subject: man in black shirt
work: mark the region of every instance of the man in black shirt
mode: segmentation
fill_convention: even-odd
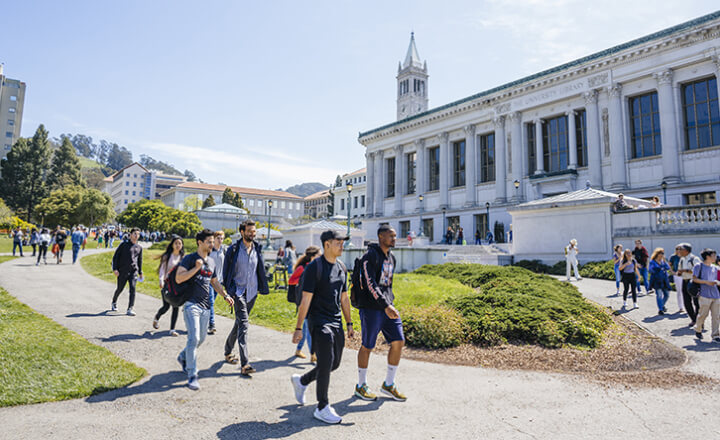
[[[62,263],[62,258],[64,250],[66,244],[67,234],[65,230],[58,225],[54,233],[54,238],[55,242],[58,246],[58,251],[56,255],[57,263],[58,264]]]
[[[112,265],[114,275],[117,277],[117,287],[112,300],[111,311],[117,311],[117,300],[125,285],[129,283],[129,303],[127,311],[127,316],[135,316],[133,309],[135,299],[136,285],[138,278],[142,279],[142,247],[137,243],[139,236],[139,229],[133,228],[130,233],[130,240],[122,243],[117,249],[113,256]]]
[[[338,231],[329,230],[321,233],[321,241],[324,249],[323,256],[314,260],[306,266],[303,276],[302,299],[298,312],[296,329],[293,335],[293,343],[297,344],[302,336],[302,324],[307,317],[317,361],[316,366],[304,375],[293,375],[291,379],[297,400],[301,405],[305,403],[305,390],[312,381],[317,381],[316,390],[318,406],[314,413],[314,417],[324,422],[333,424],[340,423],[342,419],[329,404],[328,393],[330,373],[339,367],[345,340],[344,332],[342,327],[341,310],[347,324],[348,338],[352,339],[354,335],[350,312],[350,303],[347,293],[346,282],[347,274],[345,266],[338,258],[342,253],[344,241],[349,238]]]
[[[188,376],[188,387],[192,390],[199,390],[197,360],[197,349],[204,341],[207,335],[209,324],[211,303],[210,298],[210,285],[219,294],[221,294],[229,305],[233,306],[233,299],[227,294],[218,280],[214,260],[207,257],[213,248],[214,240],[214,232],[206,228],[195,236],[198,247],[197,252],[185,256],[178,266],[176,277],[176,283],[190,283],[187,302],[183,305],[183,315],[185,320],[188,336],[186,347],[178,355],[177,359]]]

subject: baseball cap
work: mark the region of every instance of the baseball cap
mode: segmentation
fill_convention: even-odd
[[[327,230],[322,233],[320,237],[321,241],[321,243],[323,243],[327,241],[335,239],[344,241],[349,239],[349,237],[341,232],[337,230]]]

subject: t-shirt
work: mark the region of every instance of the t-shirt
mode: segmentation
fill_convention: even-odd
[[[210,282],[212,278],[216,278],[215,265],[213,259],[205,258],[202,268],[189,280],[185,283],[191,283],[188,294],[188,301],[198,304],[201,308],[210,309],[210,302],[209,298],[210,292]],[[180,265],[186,269],[190,270],[194,269],[197,260],[202,257],[196,252],[184,257]]]
[[[341,324],[341,294],[347,291],[346,282],[346,273],[341,263],[337,262],[330,264],[323,255],[306,265],[302,291],[312,292],[313,295],[307,317],[312,326],[330,326],[339,328]],[[318,264],[322,265],[322,273],[318,279]]]
[[[635,260],[632,260],[629,264],[622,269],[622,272],[625,273],[634,273],[636,264]],[[620,263],[623,264],[625,263]]]
[[[709,266],[702,263],[697,263],[693,269],[693,276],[696,278],[707,281],[716,281],[718,278],[718,267],[713,265]],[[699,295],[706,298],[720,299],[720,292],[717,285],[712,286],[704,284],[699,284],[700,288],[700,292]]]

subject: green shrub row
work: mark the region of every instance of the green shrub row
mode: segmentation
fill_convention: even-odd
[[[615,281],[614,264],[612,260],[602,261],[589,262],[583,265],[578,266],[579,272],[582,277],[611,280]],[[543,263],[539,260],[521,260],[513,264],[515,266],[524,268],[536,273],[556,275],[566,275],[566,261],[559,261],[551,266]]]
[[[402,310],[403,326],[406,342],[410,346],[426,347],[434,349],[439,348],[445,348],[457,346],[466,341],[466,326],[464,318],[455,310],[440,304],[423,307],[411,307]]]

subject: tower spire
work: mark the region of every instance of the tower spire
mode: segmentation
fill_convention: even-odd
[[[411,66],[421,68],[423,67],[423,63],[420,59],[416,46],[414,36],[414,32],[411,32],[411,37],[405,60],[403,64],[403,69]]]

